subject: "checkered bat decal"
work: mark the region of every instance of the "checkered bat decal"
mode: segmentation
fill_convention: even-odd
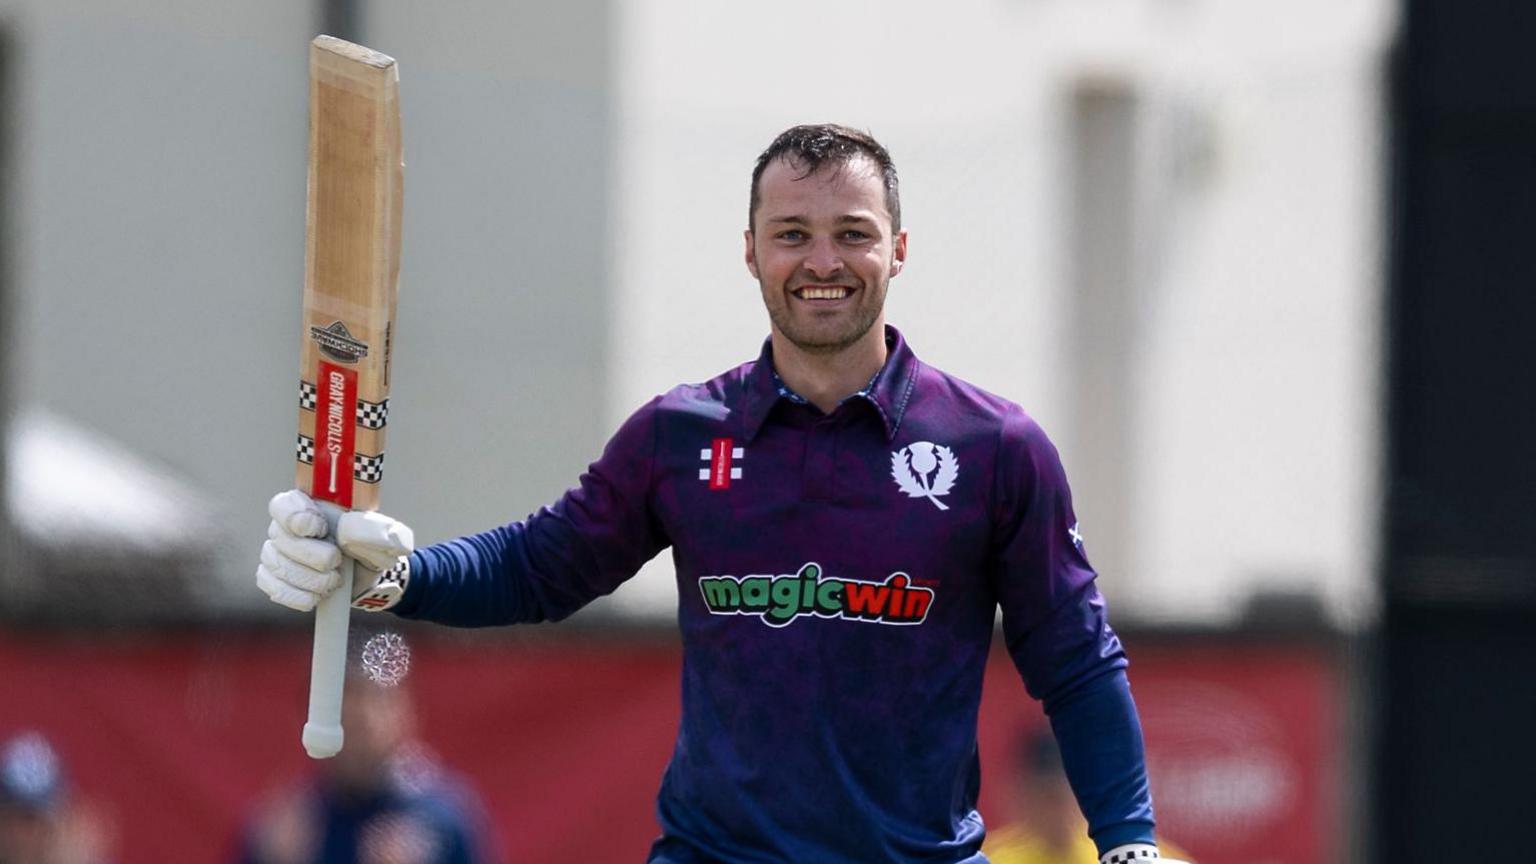
[[[356,420],[358,426],[365,429],[380,429],[386,427],[389,403],[387,399],[377,403],[359,399],[357,403]],[[300,380],[299,401],[302,410],[315,411],[318,398],[318,390],[315,384]]]

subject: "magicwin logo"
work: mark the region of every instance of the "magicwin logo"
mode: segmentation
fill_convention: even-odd
[[[764,623],[774,627],[783,627],[800,617],[809,615],[891,625],[919,625],[926,617],[935,597],[934,589],[914,585],[906,573],[893,573],[882,582],[868,582],[827,576],[819,564],[812,562],[805,564],[794,574],[702,577],[699,582],[705,604],[712,615],[759,615]]]

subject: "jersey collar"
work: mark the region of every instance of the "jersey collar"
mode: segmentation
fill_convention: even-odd
[[[886,362],[866,387],[848,399],[866,399],[876,410],[884,424],[888,440],[894,438],[912,394],[919,362],[896,327],[885,325],[888,354]],[[772,365],[771,338],[765,340],[759,358],[746,377],[742,416],[744,439],[749,441],[755,438],[776,403],[781,399],[792,400],[798,398],[783,386]]]

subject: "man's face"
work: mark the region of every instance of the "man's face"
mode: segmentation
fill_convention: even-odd
[[[838,164],[826,164],[808,177],[797,163],[779,158],[768,164],[759,181],[759,204],[746,235],[746,264],[757,280],[775,333],[806,353],[831,354],[850,347],[883,322],[883,308],[889,279],[899,273],[906,255],[906,232],[893,235],[881,174],[873,161],[862,157]]]

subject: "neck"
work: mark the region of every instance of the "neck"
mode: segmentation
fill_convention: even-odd
[[[808,352],[796,346],[775,329],[771,336],[774,369],[786,385],[797,394],[808,400],[824,413],[831,413],[841,401],[860,391],[885,363],[888,354],[883,323],[878,321],[857,342],[835,352],[823,353]]]

